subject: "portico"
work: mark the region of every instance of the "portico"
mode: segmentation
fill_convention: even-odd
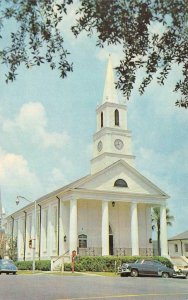
[[[151,239],[152,235],[151,220],[151,207],[160,206],[162,215],[161,222],[161,228],[163,232],[161,239],[161,245],[163,256],[168,256],[165,234],[166,229],[165,214],[165,203],[168,196],[164,194],[161,190],[140,174],[132,167],[123,161],[118,161],[105,169],[87,177],[77,182],[77,185],[64,196],[62,195],[61,199],[62,203],[66,203],[67,207],[67,211],[70,215],[68,224],[64,224],[69,237],[70,253],[76,249],[82,255],[152,255],[152,246]],[[118,187],[114,186],[118,176],[124,170],[125,175],[129,173],[126,178],[127,182],[126,187]],[[80,247],[79,237],[84,235],[85,241],[84,246]],[[103,177],[108,177],[109,182],[104,181],[107,187],[106,190],[102,189],[103,181]],[[134,181],[134,187],[133,191],[129,175]],[[134,192],[135,186],[138,192]],[[68,250],[67,247],[64,251]]]

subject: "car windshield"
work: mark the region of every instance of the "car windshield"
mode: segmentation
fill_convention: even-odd
[[[142,261],[144,261],[139,259],[134,262],[136,263],[142,263]]]

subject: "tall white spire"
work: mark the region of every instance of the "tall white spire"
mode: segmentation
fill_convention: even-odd
[[[103,96],[103,100],[102,103],[109,102],[118,103],[117,92],[115,88],[115,84],[113,70],[111,58],[110,54],[109,57],[107,69],[105,83]]]

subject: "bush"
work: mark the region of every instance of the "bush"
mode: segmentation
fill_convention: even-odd
[[[50,271],[51,267],[51,263],[50,260],[38,260],[40,261],[35,261],[35,269],[37,270],[46,271]],[[31,261],[18,261],[16,262],[15,263],[16,267],[17,265],[18,270],[32,270],[33,268],[33,262]]]
[[[72,271],[72,264],[70,263],[64,263],[64,271]]]
[[[152,257],[130,256],[104,256],[106,257],[98,256],[85,256],[81,257],[77,256],[75,262],[75,271],[80,272],[90,271],[97,272],[116,272],[118,267],[119,266],[123,263],[129,263],[134,262],[138,259],[150,259],[157,260],[164,264],[168,267],[172,267],[173,266],[171,262],[166,258],[157,256]],[[50,271],[51,267],[51,263],[50,260],[39,260],[35,262],[35,266],[36,270],[46,271]],[[33,262],[31,261],[17,261],[15,263],[18,268],[18,270],[32,270],[33,266]],[[65,263],[64,266],[64,271],[71,271],[72,269],[72,263]]]
[[[153,257],[133,256],[105,256],[106,257],[98,256],[92,257],[86,256],[82,256],[84,257],[77,257],[75,261],[75,271],[81,272],[85,271],[102,272],[108,271],[109,272],[116,272],[118,267],[119,266],[123,263],[130,263],[134,262],[138,259],[148,259],[157,260],[164,264],[168,267],[172,267],[173,266],[171,262],[166,258],[157,256]],[[64,270],[71,270],[71,263],[65,266]]]

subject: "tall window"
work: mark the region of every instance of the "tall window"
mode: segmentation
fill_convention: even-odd
[[[175,251],[176,252],[178,252],[178,245],[176,244],[174,245]]]
[[[101,112],[101,129],[103,126],[103,112]]]
[[[87,248],[87,236],[88,235],[82,234],[78,236],[79,242],[79,248]]]
[[[119,112],[116,108],[115,113],[115,125],[119,126]]]
[[[43,220],[44,224],[43,222],[44,237],[43,242],[44,240],[44,250],[47,250],[47,245],[48,231],[48,212],[47,208],[44,212],[44,216]]]
[[[54,242],[53,246],[54,250],[57,250],[58,234],[58,219],[57,210],[57,206],[55,206],[53,210],[53,224],[54,238],[53,242]]]
[[[40,212],[37,213],[36,228],[36,248],[39,252],[39,248],[40,242],[39,244],[40,238]]]
[[[32,232],[32,216],[30,215],[28,219],[28,234],[29,238],[31,238]]]
[[[20,249],[20,254],[23,255],[24,255],[24,247],[25,233],[25,221],[23,217],[20,222],[21,223],[20,228],[21,239],[19,247]]]
[[[14,237],[17,238],[18,236],[18,220],[15,221],[14,230]]]

